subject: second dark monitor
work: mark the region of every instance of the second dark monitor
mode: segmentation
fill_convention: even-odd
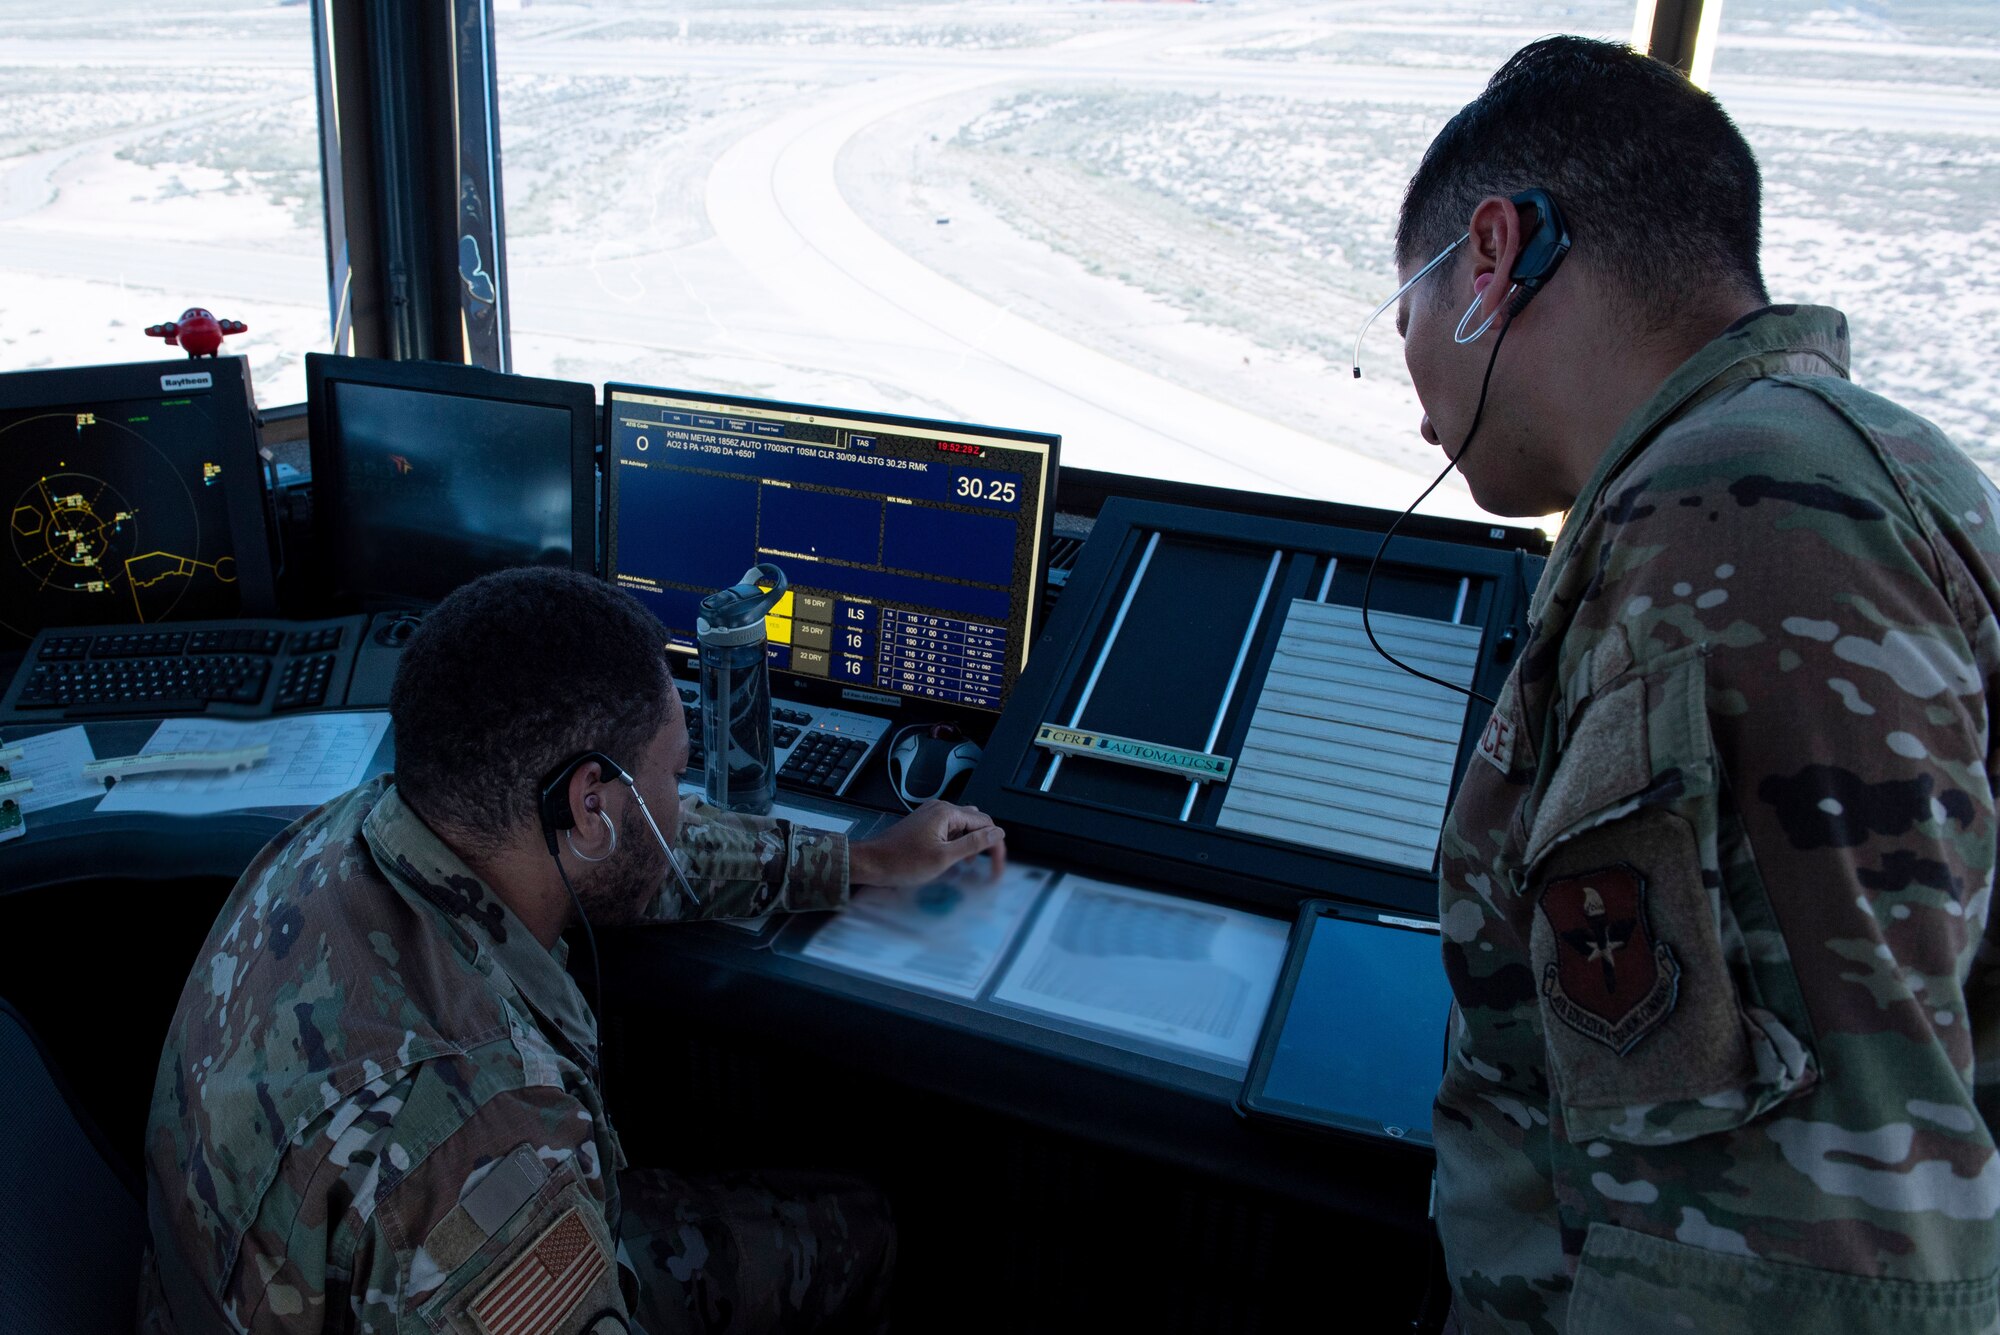
[[[310,426],[322,565],[331,594],[342,603],[370,609],[428,606],[479,575],[514,566],[549,565],[591,571],[595,566],[594,395],[590,385],[517,376],[448,363],[383,361],[315,354],[307,356]]]

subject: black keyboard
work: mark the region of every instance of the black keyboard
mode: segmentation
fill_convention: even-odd
[[[16,722],[136,715],[153,717],[194,713],[250,717],[340,704],[360,636],[360,617],[310,623],[256,622],[189,623],[171,629],[81,628],[46,631],[37,637],[0,706],[0,719]]]
[[[803,736],[780,767],[779,778],[800,786],[838,793],[844,789],[848,780],[872,747],[873,740],[813,731]]]
[[[148,709],[180,710],[192,702],[204,706],[213,700],[252,705],[261,699],[271,671],[270,659],[254,655],[217,654],[194,656],[109,657],[93,660],[40,662],[31,666],[14,708],[27,710],[136,704]]]

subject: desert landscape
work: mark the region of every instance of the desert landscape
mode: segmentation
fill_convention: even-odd
[[[1419,412],[1388,320],[1368,334],[1360,381],[1347,368],[1360,319],[1395,286],[1390,244],[1401,186],[1432,134],[1513,48],[1552,30],[1627,37],[1630,0],[1423,0],[1413,3],[745,3],[723,8],[624,2],[499,5],[496,32],[514,370],[910,412],[1061,432],[1070,464],[1402,508],[1442,463],[1414,432]],[[303,397],[302,355],[330,341],[308,7],[220,0],[169,17],[121,0],[78,0],[62,9],[0,0],[0,369],[141,359],[164,351],[142,329],[197,303],[251,325],[238,341],[267,405]],[[1928,415],[2000,478],[2000,370],[1983,345],[2000,316],[2000,59],[2000,9],[1990,4],[1726,0],[1712,87],[1758,151],[1766,181],[1765,271],[1774,299],[1840,305],[1853,320],[1855,379]],[[1440,514],[1480,513],[1454,478],[1424,506]]]

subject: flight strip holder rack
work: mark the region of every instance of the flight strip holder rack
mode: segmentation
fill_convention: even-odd
[[[1490,714],[1487,705],[1411,676],[1380,657],[1362,632],[1359,602],[1381,532],[1117,498],[1107,503],[963,799],[990,813],[1022,850],[1177,885],[1198,894],[1291,912],[1301,900],[1328,896],[1426,916],[1436,913],[1437,850],[1443,818]],[[1375,576],[1370,617],[1376,638],[1406,662],[1495,698],[1525,636],[1528,601],[1544,562],[1536,532],[1466,524],[1467,542],[1396,537]]]

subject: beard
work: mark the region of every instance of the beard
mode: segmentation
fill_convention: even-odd
[[[603,862],[589,867],[576,878],[577,898],[594,926],[623,926],[645,921],[647,910],[664,890],[668,867],[665,855],[635,803],[628,803],[619,827],[616,848]]]

